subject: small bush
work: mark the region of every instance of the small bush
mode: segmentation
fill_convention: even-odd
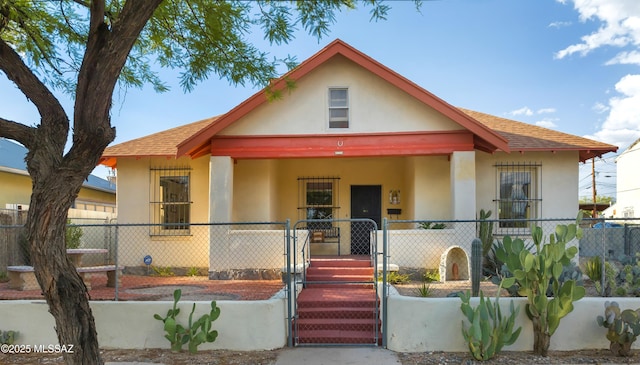
[[[431,297],[432,295],[432,291],[429,285],[425,282],[423,282],[421,287],[415,288],[415,294],[420,297]]]
[[[154,272],[153,276],[168,277],[175,276],[175,274],[171,267],[151,266]]]
[[[387,282],[391,284],[405,284],[409,282],[410,280],[410,275],[408,274],[401,274],[397,272],[391,271],[393,272],[388,272],[387,277]]]
[[[440,281],[440,277],[439,270],[437,269],[427,269],[424,275],[424,278],[426,282],[435,282]]]

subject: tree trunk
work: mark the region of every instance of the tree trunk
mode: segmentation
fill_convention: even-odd
[[[99,350],[95,325],[88,299],[88,290],[66,254],[65,232],[68,211],[77,195],[83,180],[64,178],[68,174],[52,172],[34,179],[32,196],[26,225],[31,254],[31,260],[35,270],[35,275],[41,287],[51,313],[55,319],[56,329],[59,344],[68,347],[73,344],[73,353],[62,353],[66,364],[103,364]],[[30,163],[42,168],[45,161],[34,159]],[[55,167],[50,166],[43,170],[56,171]]]
[[[539,317],[533,317],[532,319],[534,335],[534,343],[533,352],[538,355],[543,356],[548,356],[548,351],[550,343],[550,336],[542,325],[542,322]]]

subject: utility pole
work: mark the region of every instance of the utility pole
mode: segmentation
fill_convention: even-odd
[[[593,157],[592,160],[592,189],[593,209],[592,218],[597,218],[597,205],[596,200],[597,194],[596,189],[596,185],[595,164],[595,157]]]

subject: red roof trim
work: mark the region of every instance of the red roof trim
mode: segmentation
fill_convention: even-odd
[[[419,133],[371,134],[344,134],[284,136],[280,135],[266,136],[218,136],[213,139],[210,153],[214,156],[229,156],[236,159],[251,158],[279,158],[344,157],[385,156],[396,156],[449,154],[455,151],[474,151],[473,134],[467,131],[452,131],[450,132]]]
[[[510,151],[507,140],[466,114],[402,76],[340,40],[336,39],[320,51],[280,78],[271,85],[272,90],[281,90],[285,88],[285,80],[296,80],[304,76],[337,54],[342,55],[378,76],[458,123],[486,142],[485,146],[493,151],[498,149],[506,152]],[[266,91],[263,89],[246,100],[221,117],[214,123],[180,143],[177,150],[177,156],[191,154],[196,150],[202,150],[219,131],[227,127],[267,101]]]

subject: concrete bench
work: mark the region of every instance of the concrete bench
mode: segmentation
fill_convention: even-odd
[[[388,263],[387,266],[387,272],[395,272],[399,271],[399,266],[396,264],[392,264]],[[377,271],[380,272],[383,270],[383,265],[382,263],[378,263],[377,267]]]
[[[40,290],[40,287],[35,276],[33,266],[8,266],[7,270],[9,278],[9,288],[22,291],[27,290]],[[84,274],[91,273],[99,273],[103,272],[107,274],[107,287],[115,287],[116,279],[117,277],[119,279],[121,275],[116,275],[116,265],[106,265],[102,266],[82,267],[75,268],[90,291],[91,285]],[[122,271],[122,267],[118,267],[118,271]]]

